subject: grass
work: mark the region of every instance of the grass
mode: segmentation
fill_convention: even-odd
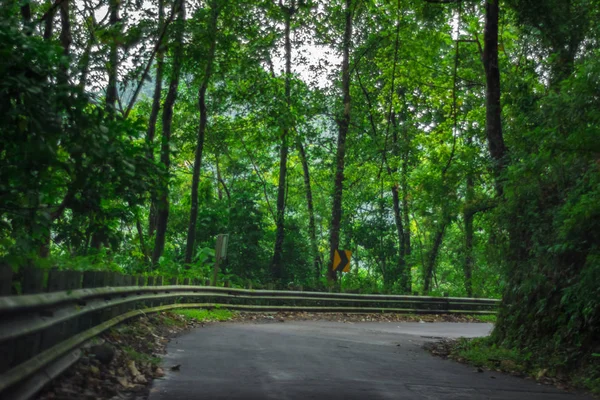
[[[158,366],[161,361],[161,357],[153,357],[147,354],[139,352],[129,346],[124,346],[123,350],[128,356],[131,359],[137,363],[142,363],[147,362],[153,365]]]
[[[167,313],[166,315],[161,316],[161,323],[166,326],[171,327],[176,326],[180,327],[185,325],[185,321],[179,320],[175,318],[170,318]]]
[[[527,372],[531,357],[530,354],[520,352],[514,349],[509,349],[498,346],[490,342],[489,338],[478,338],[474,339],[460,339],[456,344],[452,352],[454,358],[462,358],[466,360],[471,364],[493,370],[499,369],[511,372],[518,372],[523,373]]]
[[[566,370],[556,357],[547,357],[524,350],[499,346],[494,343],[489,338],[463,339],[455,342],[452,348],[450,357],[456,360],[491,370],[497,370],[527,375],[537,380],[543,377],[556,382],[566,382],[568,385],[588,390],[597,395],[600,394],[600,364],[596,362],[594,355],[578,368]]]
[[[200,322],[206,322],[227,321],[232,319],[237,314],[234,312],[229,310],[221,309],[205,310],[207,309],[183,309],[174,311],[174,313],[181,315],[188,319],[192,319],[196,320]]]
[[[469,315],[467,316],[481,322],[492,323],[496,323],[498,317],[494,314],[485,315],[481,314],[477,314],[473,315]]]

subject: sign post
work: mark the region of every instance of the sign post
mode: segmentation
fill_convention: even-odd
[[[215,249],[215,262],[214,269],[213,273],[212,286],[217,286],[218,274],[221,260],[226,259],[227,253],[228,240],[229,234],[219,234],[217,237]]]

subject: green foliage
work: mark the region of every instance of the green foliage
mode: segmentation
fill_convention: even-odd
[[[496,344],[492,338],[483,338],[469,339],[463,338],[452,344],[450,355],[451,358],[467,362],[473,365],[491,370],[495,370],[526,375],[535,379],[546,378],[556,378],[560,381],[569,383],[577,387],[585,389],[595,393],[600,393],[600,381],[597,376],[600,371],[600,364],[592,357],[586,358],[584,362],[575,368],[568,368],[551,355],[544,355],[535,349],[508,347]]]
[[[354,3],[351,16],[354,28],[350,51],[350,130],[346,138],[340,247],[353,251],[351,270],[334,285],[325,278],[330,250],[329,238],[339,115],[342,110],[339,58],[345,23],[344,1],[302,1],[290,16],[287,2],[213,0],[188,6],[187,20],[162,27],[156,17],[172,12],[153,3],[141,14],[133,2],[118,2],[122,19],[116,23],[97,20],[88,2],[71,2],[70,27],[57,25],[43,37],[47,25],[38,23],[49,5],[31,0],[32,23],[23,20],[18,1],[0,5],[0,260],[16,270],[25,265],[81,270],[106,269],[128,273],[206,280],[213,276],[215,235],[229,233],[228,257],[221,265],[219,281],[241,286],[295,288],[356,292],[491,297],[504,299],[492,343],[474,342],[471,356],[490,350],[519,363],[525,356],[558,369],[589,364],[593,383],[600,326],[600,170],[597,163],[600,150],[600,67],[598,11],[591,0],[501,1],[500,54],[503,135],[508,151],[505,170],[498,178],[489,156],[486,132],[486,82],[481,57],[486,8],[462,3],[435,4],[424,1]],[[281,134],[288,131],[282,278],[273,279],[272,271]],[[199,103],[206,106],[207,121],[200,167],[199,202],[192,262],[184,265],[191,206],[191,180],[199,133]],[[164,61],[164,78],[174,74],[173,39],[184,28],[184,39],[176,43],[185,53],[179,87],[164,87],[153,96],[156,60]],[[108,109],[103,98],[112,66],[118,68],[118,109]],[[284,23],[289,16],[292,35],[292,77],[283,73]],[[178,92],[168,138],[163,130],[165,94]],[[167,240],[158,262],[151,265],[155,239],[163,234]],[[198,96],[214,49],[214,63],[203,103]],[[156,234],[156,214],[168,207],[167,227]],[[216,10],[220,11],[216,30],[208,29]],[[149,125],[149,116],[158,108],[156,127]],[[162,210],[153,209],[168,188]],[[118,64],[109,59],[117,45]],[[132,99],[138,85],[141,96]]]
[[[235,317],[235,312],[233,311],[221,309],[206,310],[204,309],[182,309],[174,311],[174,313],[181,315],[191,320],[195,320],[199,322],[207,322],[226,321],[230,320]]]
[[[523,353],[516,350],[500,347],[494,344],[487,338],[467,339],[463,338],[458,341],[453,349],[453,356],[464,358],[476,366],[483,367],[490,369],[504,369],[508,372],[529,372],[535,368],[531,363],[531,354],[527,353]]]
[[[151,365],[158,366],[161,362],[161,357],[154,357],[144,353],[139,352],[129,346],[124,346],[123,350],[127,355],[130,359],[138,363],[150,363]]]

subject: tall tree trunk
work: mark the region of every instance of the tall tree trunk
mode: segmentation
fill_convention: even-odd
[[[31,35],[33,33],[32,18],[31,8],[30,4],[30,0],[25,0],[21,6],[20,8],[24,29],[27,35]]]
[[[317,279],[321,277],[321,266],[322,262],[318,247],[316,235],[316,229],[312,191],[308,161],[305,149],[300,139],[298,137],[297,145],[302,165],[308,212],[309,214],[309,236],[311,244],[313,263],[313,267],[315,272],[315,276]]]
[[[503,191],[500,179],[500,175],[506,164],[506,149],[503,137],[501,118],[501,101],[500,72],[498,62],[498,33],[499,11],[499,0],[486,0],[486,14],[484,38],[483,63],[484,64],[486,79],[486,133],[490,154],[494,162],[494,171],[496,182],[496,191],[498,195],[502,195]]]
[[[185,16],[185,0],[179,0],[173,5],[177,18],[175,29],[175,35],[173,39],[173,64],[171,74],[169,81],[169,87],[163,108],[162,121],[162,127],[161,150],[160,160],[164,167],[165,175],[162,179],[158,202],[157,221],[154,250],[152,256],[152,266],[157,265],[163,253],[164,249],[169,213],[169,194],[170,144],[174,105],[177,98],[180,75],[183,59],[183,43]]]
[[[403,134],[404,150],[402,153],[402,168],[400,181],[402,193],[402,209],[404,233],[403,237],[404,239],[404,260],[406,265],[404,270],[404,274],[401,278],[401,286],[404,292],[410,294],[412,290],[412,278],[410,257],[411,255],[411,235],[410,220],[409,197],[408,179],[409,159],[411,142],[408,130],[406,127],[402,130]]]
[[[336,159],[336,170],[334,184],[330,238],[330,250],[328,268],[328,276],[330,280],[337,280],[337,274],[333,269],[334,251],[339,248],[340,236],[340,228],[342,216],[342,202],[345,160],[346,142],[346,138],[349,130],[351,101],[350,92],[350,47],[352,35],[352,0],[346,0],[345,9],[345,26],[343,42],[342,80],[343,102],[344,107],[342,116],[336,119],[338,127],[338,137]]]
[[[119,13],[121,2],[120,0],[110,0],[109,5],[110,8],[109,13],[109,25],[112,32],[109,51],[108,68],[107,67],[108,77],[108,83],[106,93],[106,108],[109,115],[114,116],[116,112],[116,105],[118,94],[117,88],[118,76],[118,39],[117,37],[120,31],[119,27]]]
[[[429,255],[424,276],[424,295],[429,293],[438,255],[442,244],[445,231],[448,224],[448,220],[443,220],[445,221],[441,221],[435,234],[433,245]]]
[[[401,212],[399,190],[399,184],[394,184],[391,189],[392,193],[393,210],[399,245],[398,252],[398,256],[396,264],[396,268],[397,272],[394,277],[394,282],[399,276],[404,292],[404,286],[401,278],[405,275],[406,264],[405,257],[406,251],[405,249],[406,241],[404,237],[405,233]]]
[[[406,233],[402,217],[402,211],[400,203],[400,187],[399,183],[394,183],[391,188],[394,219],[398,238],[398,255],[393,274],[387,274],[390,275],[388,285],[400,281],[403,293],[405,291],[405,277],[407,273],[406,254],[406,242],[405,235]],[[392,137],[392,154],[397,158],[399,154],[398,126],[395,113],[391,112],[389,117],[393,126]],[[390,177],[394,178],[398,172],[398,168],[392,168],[388,166],[388,170]]]
[[[45,40],[48,40],[52,38],[53,33],[54,13],[55,15],[53,4],[52,6],[52,1],[46,1],[46,3],[49,8],[48,15],[45,16],[44,23],[44,31],[43,36]]]
[[[156,70],[155,83],[152,106],[148,126],[146,139],[149,147],[147,156],[149,160],[154,160],[154,153],[152,148],[156,133],[156,127],[161,105],[162,86],[164,71],[164,46],[160,42],[156,55]],[[151,238],[156,229],[157,207],[157,198],[156,193],[151,193],[149,216],[148,234]],[[159,32],[163,31],[165,22],[164,0],[159,0],[158,6],[159,24]],[[158,40],[162,39],[159,33]]]
[[[410,258],[411,254],[411,237],[410,220],[408,198],[407,171],[408,165],[408,161],[403,161],[402,175],[401,177],[403,218],[405,223],[403,224],[404,230],[404,243],[403,247],[404,251],[404,260],[405,264],[404,273],[401,277],[401,286],[406,294],[410,294],[412,290],[412,278]],[[408,153],[407,149],[406,153]]]
[[[474,234],[473,229],[474,213],[472,208],[474,199],[474,180],[472,174],[468,173],[466,180],[466,192],[464,212],[463,216],[465,229],[465,252],[464,269],[465,287],[468,298],[473,296],[472,276],[473,272],[473,240]]]
[[[70,5],[69,0],[63,0],[60,5],[61,28],[60,39],[61,44],[63,48],[63,53],[66,57],[70,57],[70,47],[72,42],[71,27],[69,7]],[[61,67],[60,76],[61,76],[60,80],[65,84],[68,83],[68,64],[66,64]]]
[[[290,131],[290,119],[291,75],[291,40],[290,36],[292,15],[295,13],[295,0],[292,0],[289,7],[284,6],[280,1],[280,7],[284,14],[285,18],[284,44],[285,50],[285,87],[286,117],[281,128],[279,174],[277,202],[276,205],[276,231],[274,249],[271,270],[272,277],[274,281],[280,281],[283,277],[284,272],[283,261],[283,249],[285,230],[285,194],[287,173],[288,143],[288,138]]]
[[[198,102],[200,113],[200,117],[193,170],[193,174],[191,192],[191,198],[190,217],[188,227],[185,257],[186,268],[189,268],[192,261],[195,245],[196,227],[198,212],[198,190],[203,150],[207,120],[206,93],[212,72],[217,40],[217,24],[220,11],[220,5],[215,1],[211,1],[211,18],[209,26],[210,44],[209,53],[206,62],[205,72],[198,96]]]
[[[220,202],[223,198],[223,190],[221,187],[221,183],[222,179],[221,175],[220,166],[218,155],[216,155],[215,160],[215,164],[217,176],[216,186],[218,199]]]

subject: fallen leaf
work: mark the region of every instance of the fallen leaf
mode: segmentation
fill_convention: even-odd
[[[116,378],[119,383],[120,384],[124,387],[126,388],[130,388],[134,386],[126,379],[128,378],[122,377],[118,377]]]

